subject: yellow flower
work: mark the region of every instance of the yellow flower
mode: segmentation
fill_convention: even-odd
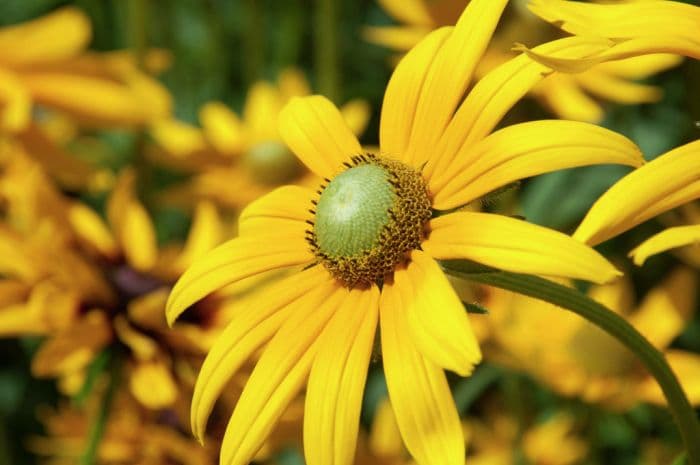
[[[645,78],[679,64],[681,58],[673,55],[657,54],[605,63],[579,74],[553,74],[531,89],[531,94],[560,118],[592,122],[600,121],[604,115],[604,109],[599,100],[623,104],[635,104],[658,101],[661,97],[661,90],[654,86],[638,83],[633,81]],[[365,34],[368,40],[401,51],[408,50],[433,29],[453,22],[459,15],[465,0],[445,0],[437,1],[415,0],[380,0],[380,4],[393,18],[405,25],[367,28]],[[512,58],[511,48],[514,42],[529,43],[541,43],[555,38],[546,24],[537,21],[535,17],[526,10],[524,1],[513,2],[512,16],[501,28],[476,69],[476,77],[481,77],[495,67]]]
[[[490,0],[476,0],[470,3],[456,26],[436,30],[408,54],[397,67],[386,89],[380,124],[381,155],[366,154],[336,108],[322,96],[292,99],[279,116],[280,134],[306,167],[327,181],[318,191],[292,186],[281,187],[249,205],[241,214],[238,236],[193,263],[173,288],[166,310],[169,323],[207,294],[252,275],[280,268],[300,267],[304,269],[255,295],[234,316],[209,353],[200,372],[192,401],[192,429],[201,439],[209,413],[227,380],[260,346],[266,346],[234,410],[222,444],[221,464],[238,465],[249,461],[291,399],[306,384],[304,432],[305,453],[308,464],[350,464],[354,453],[363,387],[379,323],[383,359],[390,397],[404,441],[418,464],[461,464],[465,454],[460,424],[443,369],[468,376],[481,354],[463,307],[436,260],[464,258],[516,272],[572,277],[601,282],[615,278],[620,273],[595,251],[560,233],[496,214],[450,211],[517,179],[566,167],[595,163],[641,164],[639,149],[622,136],[583,122],[541,121],[511,126],[489,135],[502,116],[547,70],[523,55],[501,66],[478,82],[464,99],[470,78],[507,2]],[[574,38],[542,46],[567,56],[586,53],[590,46],[585,40]]]
[[[700,7],[678,2],[661,0],[631,1],[597,5],[563,0],[531,0],[530,9],[537,15],[570,33],[590,37],[596,36],[610,39],[609,45],[583,59],[561,59],[519,47],[538,60],[557,70],[575,73],[583,72],[599,64],[618,60],[658,53],[671,53],[700,59],[700,42],[697,32],[700,27]]]
[[[655,381],[624,346],[603,331],[575,315],[537,300],[494,289],[487,303],[491,312],[495,345],[494,352],[487,352],[487,357],[528,372],[565,395],[578,396],[589,402],[601,403],[616,409],[629,409],[639,402],[666,403]],[[682,267],[672,273],[662,284],[650,290],[639,303],[635,304],[630,281],[622,280],[610,285],[592,287],[587,295],[624,317],[658,349],[662,351],[694,405],[700,404],[700,356],[691,352],[670,348],[670,344],[684,329],[691,318],[695,303],[696,291],[693,271]]]
[[[139,71],[132,61],[122,54],[109,54],[101,55],[84,52],[91,38],[91,28],[88,17],[76,8],[66,7],[38,19],[0,29],[0,122],[0,130],[14,132],[23,130],[30,123],[34,104],[65,112],[83,124],[91,126],[129,126],[140,125],[154,118],[166,116],[170,111],[170,97],[164,87],[145,74]]]
[[[97,451],[96,464],[131,463],[161,465],[210,465],[216,464],[214,450],[197,447],[193,441],[179,431],[182,422],[175,416],[159,417],[144,409],[125,390],[119,389],[109,410],[104,434]],[[93,423],[99,414],[99,396],[91,395],[83,409],[67,403],[60,404],[57,408],[44,407],[39,410],[38,415],[46,431],[46,436],[33,436],[27,442],[27,450],[43,458],[42,463],[57,465],[77,465],[82,462],[82,455],[86,452],[88,440]],[[105,389],[95,389],[98,394]]]
[[[586,243],[596,245],[666,211],[689,202],[700,197],[700,140],[682,146],[660,156],[621,179],[596,201],[573,236]],[[650,238],[629,253],[637,265],[641,265],[650,256],[675,248],[699,243],[700,239],[700,224],[672,227]]]
[[[48,336],[31,361],[34,376],[59,378],[61,390],[71,394],[82,386],[85,369],[102,349],[113,344],[123,344],[130,349],[130,361],[126,364],[131,391],[143,404],[155,409],[173,404],[178,395],[175,366],[180,358],[195,354],[203,355],[226,320],[227,311],[214,318],[209,316],[206,304],[201,307],[199,319],[188,323],[183,322],[176,331],[168,331],[163,314],[169,285],[195,258],[219,243],[224,231],[214,205],[203,203],[198,206],[188,240],[184,246],[158,249],[154,228],[145,208],[136,197],[134,172],[126,171],[120,176],[107,204],[108,225],[92,208],[61,195],[37,163],[18,152],[14,154],[0,179],[0,196],[7,208],[0,226],[0,292],[3,296],[0,312],[0,335],[7,337],[30,335]]]
[[[263,81],[257,82],[249,89],[241,118],[221,102],[209,102],[201,108],[199,116],[202,129],[174,120],[163,120],[152,124],[151,133],[160,147],[150,155],[157,161],[178,169],[193,172],[195,177],[183,186],[167,194],[168,198],[190,204],[193,199],[210,199],[221,205],[237,210],[278,186],[290,183],[310,184],[317,181],[286,147],[277,130],[277,118],[284,105],[293,97],[309,95],[311,91],[302,71],[289,68],[280,73],[276,85]],[[346,103],[341,110],[346,121],[357,135],[362,134],[369,117],[369,108],[367,102],[357,99]]]

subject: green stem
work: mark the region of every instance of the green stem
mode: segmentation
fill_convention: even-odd
[[[242,5],[244,14],[246,19],[244,28],[242,32],[243,66],[244,81],[248,87],[260,79],[261,79],[266,55],[265,25],[264,14],[259,0],[246,0]]]
[[[337,0],[317,0],[315,15],[314,40],[315,65],[319,92],[337,104],[340,96],[340,80],[338,54],[338,30],[339,24]]]
[[[680,431],[687,453],[689,465],[700,465],[700,423],[678,380],[663,355],[641,334],[622,317],[577,291],[536,276],[518,274],[499,271],[470,273],[461,268],[459,261],[442,262],[447,272],[462,278],[512,291],[542,300],[574,312],[596,325],[617,339],[637,356],[656,380],[663,392]]]
[[[130,23],[129,36],[129,40],[137,65],[140,69],[144,69],[145,63],[145,57],[148,45],[148,29],[149,7],[149,0],[130,0],[128,7]]]
[[[98,450],[106,428],[107,421],[114,396],[119,383],[119,371],[120,367],[118,361],[112,357],[111,363],[112,367],[108,387],[102,398],[97,414],[88,432],[88,441],[85,451],[80,460],[80,465],[93,465],[97,463]]]

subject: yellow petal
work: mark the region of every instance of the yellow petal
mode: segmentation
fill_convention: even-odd
[[[379,290],[375,285],[368,289],[352,290],[342,303],[318,341],[318,351],[310,372],[306,394],[304,418],[304,447],[306,462],[310,465],[352,465],[355,452],[358,433],[360,412],[366,377],[375,337],[378,316]]]
[[[345,122],[340,112],[327,98],[318,95],[307,97],[295,97],[286,105],[279,116],[279,130],[282,137],[287,144],[297,156],[308,168],[321,177],[332,178],[350,157],[362,153],[362,148],[357,139]]]
[[[621,179],[596,201],[574,234],[575,238],[588,244],[595,245],[619,234],[665,211],[697,198],[700,194],[700,141],[695,141],[675,149],[655,159]]]
[[[700,8],[679,2],[667,1],[630,1],[602,5],[559,0],[532,0],[529,5],[531,11],[544,19],[573,34],[580,35],[593,35],[611,38],[627,38],[657,35],[662,36],[666,35],[684,37],[697,42],[697,32],[700,28]]]
[[[430,361],[441,367],[455,372],[462,376],[470,375],[475,365],[482,359],[478,343],[470,325],[469,319],[462,303],[437,263],[428,255],[420,251],[414,251],[411,255],[411,261],[406,270],[397,270],[394,276],[394,284],[384,288],[385,296],[384,301],[403,309],[406,313],[410,331],[417,349]]]
[[[243,119],[249,138],[248,143],[251,145],[262,141],[278,139],[277,122],[278,116],[283,107],[284,102],[278,89],[266,82],[256,82],[249,90],[243,111]]]
[[[471,0],[460,17],[451,34],[440,48],[431,64],[426,76],[424,85],[416,106],[413,127],[406,157],[413,162],[414,166],[420,166],[429,158],[468,88],[475,68],[489,43],[494,30],[508,1],[504,0]]]
[[[612,102],[624,104],[633,104],[655,102],[659,100],[663,97],[663,91],[659,87],[632,82],[600,72],[593,72],[596,70],[592,70],[579,77],[579,81],[582,87],[598,97]]]
[[[647,293],[636,312],[629,316],[628,321],[656,347],[661,350],[665,349],[683,330],[694,308],[696,292],[695,277],[692,271],[681,268],[670,275],[663,284],[654,288]]]
[[[129,264],[139,271],[146,271],[153,267],[156,263],[158,251],[157,246],[155,228],[146,209],[136,198],[135,187],[136,178],[133,170],[127,169],[121,173],[107,203],[107,217],[112,228],[116,233],[116,237],[123,252]]]
[[[77,8],[65,7],[43,17],[24,23],[0,29],[0,48],[2,55],[0,62],[16,66],[23,66],[55,62],[69,58],[79,53],[87,46],[91,36],[91,27],[88,17]]]
[[[284,101],[286,101],[294,97],[299,97],[306,96],[311,94],[311,89],[303,71],[295,68],[286,68],[278,75],[278,86]]]
[[[123,315],[119,315],[115,317],[113,322],[115,331],[120,341],[130,349],[134,358],[143,361],[147,361],[155,358],[159,349],[156,341],[147,336],[146,334],[134,329]]]
[[[157,143],[171,154],[180,157],[185,157],[199,151],[206,150],[207,146],[203,132],[194,126],[175,120],[164,119],[154,122],[151,126],[150,133]]]
[[[223,104],[219,102],[209,102],[202,107],[199,113],[199,117],[206,137],[213,147],[221,153],[229,155],[241,153],[243,149],[245,140],[245,135],[242,123],[236,114]]]
[[[118,255],[119,251],[117,244],[109,229],[102,219],[95,211],[83,204],[75,202],[71,205],[68,211],[68,219],[78,238],[95,249],[104,256],[110,258],[114,258]]]
[[[459,107],[436,147],[431,151],[433,155],[423,171],[428,178],[443,173],[461,150],[479,141],[492,131],[511,107],[547,75],[551,70],[521,54],[493,69],[476,84]],[[534,50],[554,56],[577,58],[607,49],[610,43],[607,39],[572,37],[543,44]]]
[[[459,212],[445,215],[430,221],[430,236],[423,245],[423,249],[434,258],[442,260],[457,259],[468,259],[490,266],[512,272],[581,279],[597,283],[605,283],[621,275],[607,260],[591,248],[562,233],[519,220],[495,214],[468,212]]]
[[[302,231],[300,234],[286,235],[270,233],[256,236],[235,238],[219,246],[194,262],[176,283],[169,297],[166,309],[167,322],[171,325],[179,315],[191,305],[207,295],[225,286],[266,271],[312,262],[314,258],[307,245]]]
[[[561,119],[596,123],[602,120],[605,114],[603,107],[591,97],[586,94],[578,83],[576,78],[584,76],[555,73],[543,80],[541,84],[533,88],[533,94],[540,98],[547,107]]]
[[[127,86],[110,80],[87,76],[76,75],[65,72],[55,71],[27,73],[23,75],[23,81],[36,101],[43,105],[66,112],[83,124],[91,127],[112,126],[124,126],[128,127],[146,123],[152,116],[148,101]]]
[[[647,239],[628,254],[633,258],[636,265],[641,266],[651,256],[676,248],[688,245],[695,245],[700,244],[700,225],[693,225],[689,226],[682,226],[669,228]]]
[[[31,98],[29,93],[17,75],[0,68],[0,129],[11,132],[15,132],[21,130],[29,124],[31,117]]]
[[[314,208],[312,201],[318,194],[306,188],[298,186],[284,186],[276,189],[249,204],[243,211],[239,218],[239,235],[249,235],[267,232],[281,228],[286,229],[290,227],[298,229],[302,231],[309,226],[304,221],[312,220],[313,216],[309,210]]]
[[[380,304],[380,320],[382,351],[385,373],[389,394],[401,435],[408,450],[419,465],[463,465],[465,455],[464,440],[458,414],[443,370],[423,356],[414,344],[404,308],[397,305],[387,292],[383,292]],[[393,284],[385,284],[385,288]]]
[[[369,104],[367,101],[359,99],[354,99],[344,104],[340,109],[341,114],[347,125],[353,133],[357,136],[361,135],[365,130],[371,115],[371,109]]]
[[[223,225],[217,209],[213,203],[206,201],[201,201],[196,206],[191,227],[184,248],[178,257],[174,266],[179,269],[183,270],[194,261],[221,243],[224,236]]]
[[[399,62],[390,79],[386,89],[382,105],[380,121],[380,146],[383,154],[406,162],[410,162],[407,151],[413,128],[418,101],[426,81],[426,76],[437,53],[450,35],[454,28],[444,27],[430,33]]]
[[[137,362],[131,372],[129,380],[130,391],[139,402],[148,408],[153,409],[161,409],[173,405],[177,398],[178,392],[177,386],[168,366],[161,360],[144,362]]]
[[[381,27],[367,27],[363,28],[362,33],[363,38],[369,42],[396,50],[407,51],[411,49],[432,31],[432,27],[416,26],[383,26]]]
[[[404,448],[394,413],[393,409],[388,399],[384,399],[378,406],[373,419],[369,440],[369,447],[373,455],[379,456],[398,457],[403,453]]]
[[[333,284],[335,291],[329,296],[329,287],[319,290],[316,295],[322,294],[327,298],[319,305],[299,305],[274,336],[263,353],[248,381],[230,419],[223,438],[220,459],[221,465],[245,465],[251,460],[273,428],[276,422],[303,385],[318,349],[318,339],[331,317],[348,295],[348,290]]]
[[[283,280],[271,287],[260,290],[250,297],[240,302],[240,307],[245,310],[235,315],[210,350],[200,370],[193,393],[191,408],[191,426],[193,434],[199,441],[203,441],[207,421],[216,401],[229,381],[253,352],[270,339],[279,328],[299,306],[316,306],[329,295],[323,293],[310,295],[313,289],[320,288],[327,289],[330,284],[329,273],[320,266],[316,266]]]
[[[528,177],[565,168],[595,164],[610,163],[639,166],[645,162],[638,147],[628,139],[612,131],[588,123],[554,120],[544,120],[513,125],[497,131],[459,154],[443,175],[432,177],[427,184],[434,197],[433,207],[439,209],[449,209],[464,205],[477,198],[509,183]]]
[[[600,65],[596,68],[605,73],[630,79],[643,79],[676,66],[682,62],[683,58],[675,55],[667,54],[651,54],[605,63]]]

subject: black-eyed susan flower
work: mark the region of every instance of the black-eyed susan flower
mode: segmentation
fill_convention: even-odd
[[[292,183],[315,184],[317,180],[290,151],[280,136],[277,127],[277,117],[290,98],[311,95],[311,89],[301,70],[289,68],[281,72],[276,83],[261,81],[254,83],[248,91],[241,117],[221,102],[210,102],[204,105],[199,112],[200,128],[175,120],[160,120],[152,125],[151,132],[158,146],[150,153],[155,162],[192,173],[194,178],[165,194],[165,198],[182,203],[191,203],[193,199],[207,199],[232,209],[239,210],[253,200],[281,185]],[[369,106],[364,100],[354,99],[343,105],[341,111],[345,120],[357,136],[363,132],[369,117]]]
[[[695,141],[672,150],[658,157],[641,168],[630,173],[621,179],[596,201],[576,231],[574,237],[586,243],[594,245],[609,239],[647,220],[700,197],[700,141]],[[648,257],[668,250],[699,243],[700,239],[700,225],[691,224],[667,229],[653,236],[641,244],[630,253],[637,265],[643,264]]]
[[[522,55],[494,69],[465,95],[471,77],[507,1],[479,0],[471,1],[456,26],[433,31],[401,61],[387,86],[381,116],[379,154],[365,153],[333,104],[320,95],[293,99],[278,116],[283,139],[306,166],[326,181],[315,190],[292,186],[282,187],[252,203],[241,213],[238,236],[194,262],[172,289],[166,311],[170,323],[197,300],[222,287],[273,269],[300,267],[299,272],[270,286],[236,314],[206,358],[199,375],[192,402],[192,429],[201,439],[209,413],[226,382],[258,348],[265,346],[230,419],[221,450],[221,464],[238,465],[248,463],[292,398],[306,385],[304,447],[308,464],[351,464],[355,446],[363,387],[379,325],[383,363],[391,401],[404,442],[418,464],[462,464],[465,441],[443,369],[467,376],[482,356],[462,305],[436,260],[465,258],[506,270],[603,282],[613,279],[620,273],[595,251],[561,233],[501,215],[454,210],[491,191],[519,179],[562,168],[595,163],[641,164],[639,149],[624,137],[585,122],[539,121],[511,126],[489,134],[504,114],[548,70]],[[571,38],[541,46],[564,56],[578,56],[591,50],[586,39]]]
[[[32,111],[35,105],[67,113],[82,124],[92,126],[138,126],[157,118],[165,117],[170,111],[170,96],[163,86],[136,67],[135,61],[124,54],[98,54],[85,52],[92,33],[88,17],[77,8],[65,7],[38,19],[0,29],[0,100],[2,107],[0,114],[0,130],[14,132],[23,130],[32,121]]]
[[[657,383],[625,347],[609,335],[590,323],[553,306],[534,299],[493,288],[485,302],[489,306],[492,326],[492,350],[486,353],[486,358],[526,372],[564,395],[578,397],[587,402],[598,403],[617,410],[628,410],[643,401],[663,405],[665,400]],[[687,268],[678,268],[636,303],[630,280],[622,279],[611,284],[590,287],[588,296],[625,318],[665,356],[678,378],[693,405],[700,405],[700,355],[671,347],[672,341],[684,331],[694,312],[697,294],[694,272]],[[547,328],[558,328],[554,332]]]
[[[598,123],[604,117],[605,111],[602,101],[622,104],[635,104],[653,102],[661,98],[662,92],[658,87],[635,82],[677,65],[682,60],[678,56],[667,54],[656,54],[608,62],[577,74],[553,74],[531,89],[530,94],[560,118]],[[369,41],[405,52],[436,27],[454,23],[466,2],[462,0],[445,0],[437,1],[415,0],[408,1],[380,0],[380,4],[401,25],[366,28],[365,35]],[[514,56],[510,49],[515,42],[539,44],[557,37],[549,27],[526,9],[524,0],[511,2],[511,14],[499,29],[476,69],[475,75],[480,78],[497,66],[509,60]]]

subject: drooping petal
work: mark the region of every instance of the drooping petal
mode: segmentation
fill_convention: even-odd
[[[344,300],[348,298],[349,290],[335,286],[335,291],[330,295],[326,292],[320,292],[327,298],[318,305],[299,305],[271,340],[249,378],[227,426],[222,443],[220,461],[221,465],[245,465],[251,460],[288,405],[304,384],[314,358],[317,353],[319,337],[333,315]]]
[[[624,104],[631,104],[655,102],[663,98],[663,92],[660,87],[633,82],[625,79],[592,70],[587,72],[585,78],[579,80],[581,86],[592,94],[607,101]]]
[[[512,272],[581,279],[597,283],[605,283],[621,275],[607,260],[591,248],[562,233],[522,221],[496,214],[469,212],[457,212],[438,217],[430,221],[429,226],[431,231],[428,240],[423,243],[423,249],[436,259],[468,259],[490,266]]]
[[[659,233],[646,240],[641,244],[631,251],[629,255],[633,258],[636,265],[641,266],[651,256],[676,248],[688,245],[700,243],[700,225],[685,226],[673,227]]]
[[[362,153],[362,149],[357,139],[345,122],[340,112],[329,100],[322,96],[317,95],[308,97],[296,97],[290,100],[279,115],[279,131],[283,139],[296,155],[308,168],[321,177],[332,178],[350,157]]]
[[[283,186],[265,195],[249,204],[243,211],[239,218],[239,234],[248,235],[292,227],[300,228],[302,230],[310,226],[304,221],[314,219],[309,210],[313,208],[312,199],[318,196],[313,190],[298,186]]]
[[[520,55],[493,69],[474,86],[456,112],[436,147],[432,151],[433,155],[424,169],[424,173],[427,177],[438,176],[449,170],[450,165],[460,151],[482,139],[489,134],[511,107],[547,75],[551,70],[524,55]],[[610,41],[596,38],[572,37],[543,44],[533,49],[553,56],[579,58],[607,49],[610,45]]]
[[[381,150],[384,155],[398,159],[405,162],[409,162],[407,151],[409,141],[413,129],[418,101],[426,81],[426,77],[438,51],[452,32],[453,27],[443,27],[432,32],[419,43],[399,62],[390,79],[386,89],[382,105],[380,123],[380,142]]]
[[[639,166],[644,162],[641,152],[637,146],[624,136],[592,124],[572,121],[546,120],[518,124],[504,128],[490,135],[473,146],[465,147],[464,153],[459,153],[450,168],[445,174],[429,179],[428,186],[434,197],[433,207],[439,209],[449,209],[464,205],[485,194],[516,180],[560,169],[596,164],[610,163]]]
[[[311,293],[312,289],[321,288],[330,288],[329,274],[319,265],[280,281],[271,287],[262,289],[239,304],[245,310],[235,315],[210,350],[200,370],[193,393],[191,407],[191,423],[192,433],[199,441],[203,441],[207,420],[217,399],[221,394],[226,384],[253,352],[269,340],[284,322],[300,307],[316,306],[331,293],[330,289],[327,293]]]
[[[368,367],[373,347],[377,324],[379,305],[379,290],[375,285],[368,289],[352,290],[337,311],[318,341],[318,351],[309,376],[305,402],[304,427],[304,446],[306,462],[310,465],[352,465],[355,453],[359,424],[360,411]]]
[[[458,414],[444,373],[441,368],[423,356],[414,343],[405,311],[391,296],[401,292],[400,288],[387,292],[396,283],[385,283],[380,303],[380,323],[383,361],[389,396],[404,443],[418,465],[463,465],[465,452],[463,434]]]
[[[657,158],[632,172],[620,180],[596,201],[574,234],[574,238],[591,245],[595,245],[619,234],[665,211],[694,199],[700,197],[700,141],[695,141],[677,148]]]
[[[87,46],[91,36],[91,28],[89,18],[79,9],[67,6],[40,18],[20,24],[3,28],[0,32],[0,50],[2,50],[2,62],[15,66],[25,66],[50,63],[70,58],[80,52]]]
[[[508,2],[504,0],[471,0],[460,17],[451,34],[440,48],[428,71],[415,111],[415,118],[406,156],[414,166],[420,166],[429,158],[463,97],[466,90],[470,84],[473,72],[488,44],[503,11]]]
[[[437,263],[428,255],[420,251],[414,251],[411,255],[411,261],[406,270],[397,270],[394,277],[394,284],[385,288],[385,301],[403,309],[407,316],[407,320],[415,346],[427,359],[439,366],[465,376],[471,373],[475,364],[480,361],[481,355],[477,340],[471,328],[468,317],[463,305]]]
[[[264,235],[235,238],[219,246],[194,262],[176,283],[169,297],[166,309],[167,322],[171,325],[179,315],[191,305],[212,292],[225,286],[266,271],[313,262],[314,258],[304,239],[303,230],[298,234],[280,234],[272,232]]]
[[[697,32],[700,28],[700,8],[679,2],[669,1],[632,1],[601,5],[560,0],[532,0],[529,4],[530,11],[566,31],[578,35],[593,35],[617,39],[650,36],[675,36],[684,37],[697,41],[698,37]]]

